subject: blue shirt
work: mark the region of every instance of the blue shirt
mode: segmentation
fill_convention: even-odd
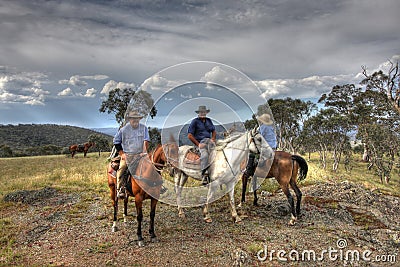
[[[261,135],[263,136],[266,142],[270,145],[273,150],[276,150],[277,146],[277,141],[274,127],[273,125],[269,125],[261,124],[259,128],[260,130]]]
[[[121,144],[124,152],[127,153],[138,154],[143,152],[144,141],[150,141],[149,135],[147,127],[139,123],[139,126],[135,129],[128,123],[118,131],[114,138],[113,143],[116,144]]]
[[[212,132],[215,131],[215,127],[212,122],[210,118],[205,118],[205,122],[203,122],[200,118],[196,118],[191,121],[191,122],[188,129],[188,133],[192,134],[198,142],[200,142],[205,138],[211,138],[212,136]]]

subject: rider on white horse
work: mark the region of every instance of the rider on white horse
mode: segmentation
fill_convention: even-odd
[[[207,106],[199,106],[199,110],[195,111],[198,114],[198,118],[193,119],[188,129],[188,137],[200,150],[201,155],[200,160],[201,167],[202,173],[202,184],[205,185],[209,183],[209,179],[206,173],[209,166],[209,158],[210,150],[214,149],[215,145],[216,136],[216,132],[215,127],[211,119],[205,116],[211,111],[205,107]]]

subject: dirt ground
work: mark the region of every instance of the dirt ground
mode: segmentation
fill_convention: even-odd
[[[258,207],[252,206],[252,197],[249,193],[247,203],[239,211],[244,222],[235,225],[231,219],[228,198],[224,197],[211,205],[213,221],[210,225],[203,222],[200,208],[186,209],[186,219],[179,218],[175,207],[161,203],[157,205],[156,222],[156,233],[159,241],[151,244],[148,232],[149,220],[149,201],[145,201],[144,212],[143,235],[146,243],[144,247],[138,247],[136,240],[136,221],[133,201],[129,206],[129,223],[123,223],[121,206],[119,214],[119,231],[111,233],[112,217],[112,207],[107,192],[95,193],[64,193],[52,188],[47,188],[37,191],[19,191],[5,196],[3,200],[9,203],[0,211],[1,220],[9,222],[8,227],[16,231],[12,250],[0,258],[0,265],[7,266],[208,266],[400,266],[399,252],[400,244],[400,198],[385,195],[365,189],[358,185],[347,182],[331,183],[303,187],[302,215],[295,226],[287,226],[290,216],[286,197],[280,192],[272,194],[262,192]]]

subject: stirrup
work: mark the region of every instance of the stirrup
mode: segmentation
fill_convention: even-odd
[[[164,186],[162,186],[160,190],[160,194],[164,194],[168,189]]]
[[[208,174],[203,174],[202,177],[202,185],[207,185],[209,182],[209,178]]]

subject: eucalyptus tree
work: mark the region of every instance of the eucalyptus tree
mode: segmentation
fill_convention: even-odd
[[[366,66],[362,66],[362,72],[365,77],[366,78],[362,80],[361,84],[366,86],[367,90],[377,91],[383,93],[387,98],[389,102],[395,111],[400,115],[400,79],[399,64],[397,61],[396,63],[389,61],[389,67],[386,74],[381,70],[377,71],[372,74],[368,74]]]
[[[355,104],[355,112],[358,118],[358,132],[357,137],[361,139],[364,145],[364,159],[370,161],[369,169],[374,168],[381,181],[389,182],[391,173],[396,161],[400,148],[400,131],[399,126],[400,120],[400,116],[388,99],[384,92],[370,90],[367,88],[365,92],[361,92]]]
[[[350,148],[349,142],[349,138],[356,129],[357,123],[357,117],[354,112],[355,106],[354,104],[356,100],[361,92],[361,88],[357,88],[354,84],[346,84],[344,85],[337,85],[332,88],[331,92],[322,95],[318,101],[319,103],[323,103],[328,109],[324,112],[325,116],[328,115],[323,123],[329,132],[329,138],[328,138],[333,159],[333,170],[336,171],[339,165],[343,153]]]
[[[109,114],[113,113],[118,124],[122,126],[124,122],[124,117],[127,109],[131,100],[135,98],[135,93],[139,91],[142,97],[145,101],[142,103],[151,108],[150,112],[150,116],[153,118],[158,113],[154,106],[154,101],[149,93],[141,90],[137,91],[137,88],[131,89],[133,88],[126,88],[122,89],[116,88],[109,92],[108,98],[102,102],[99,110],[102,114],[106,112]]]
[[[322,109],[315,115],[307,120],[304,124],[303,131],[301,135],[302,140],[306,144],[308,149],[315,149],[319,154],[322,167],[325,169],[327,165],[327,156],[330,151],[332,153],[333,163],[332,170],[337,171],[342,156],[345,151],[349,149],[349,138],[347,134],[349,131],[349,125],[350,125],[348,117],[343,115],[333,108],[325,108],[327,109]]]
[[[299,99],[292,99],[288,97],[284,99],[269,99],[268,104],[272,112],[275,122],[278,145],[279,149],[290,151],[294,153],[301,148],[301,143],[299,137],[302,130],[302,126],[304,122],[312,113],[316,109],[316,105],[310,101],[305,102]],[[258,108],[259,114],[265,106],[263,105]]]
[[[101,150],[102,151],[109,151],[111,147],[111,145],[108,139],[102,135],[98,134],[91,134],[90,136],[89,134],[88,140],[89,142],[93,142],[95,143],[95,147],[94,149],[98,151],[100,157]]]

